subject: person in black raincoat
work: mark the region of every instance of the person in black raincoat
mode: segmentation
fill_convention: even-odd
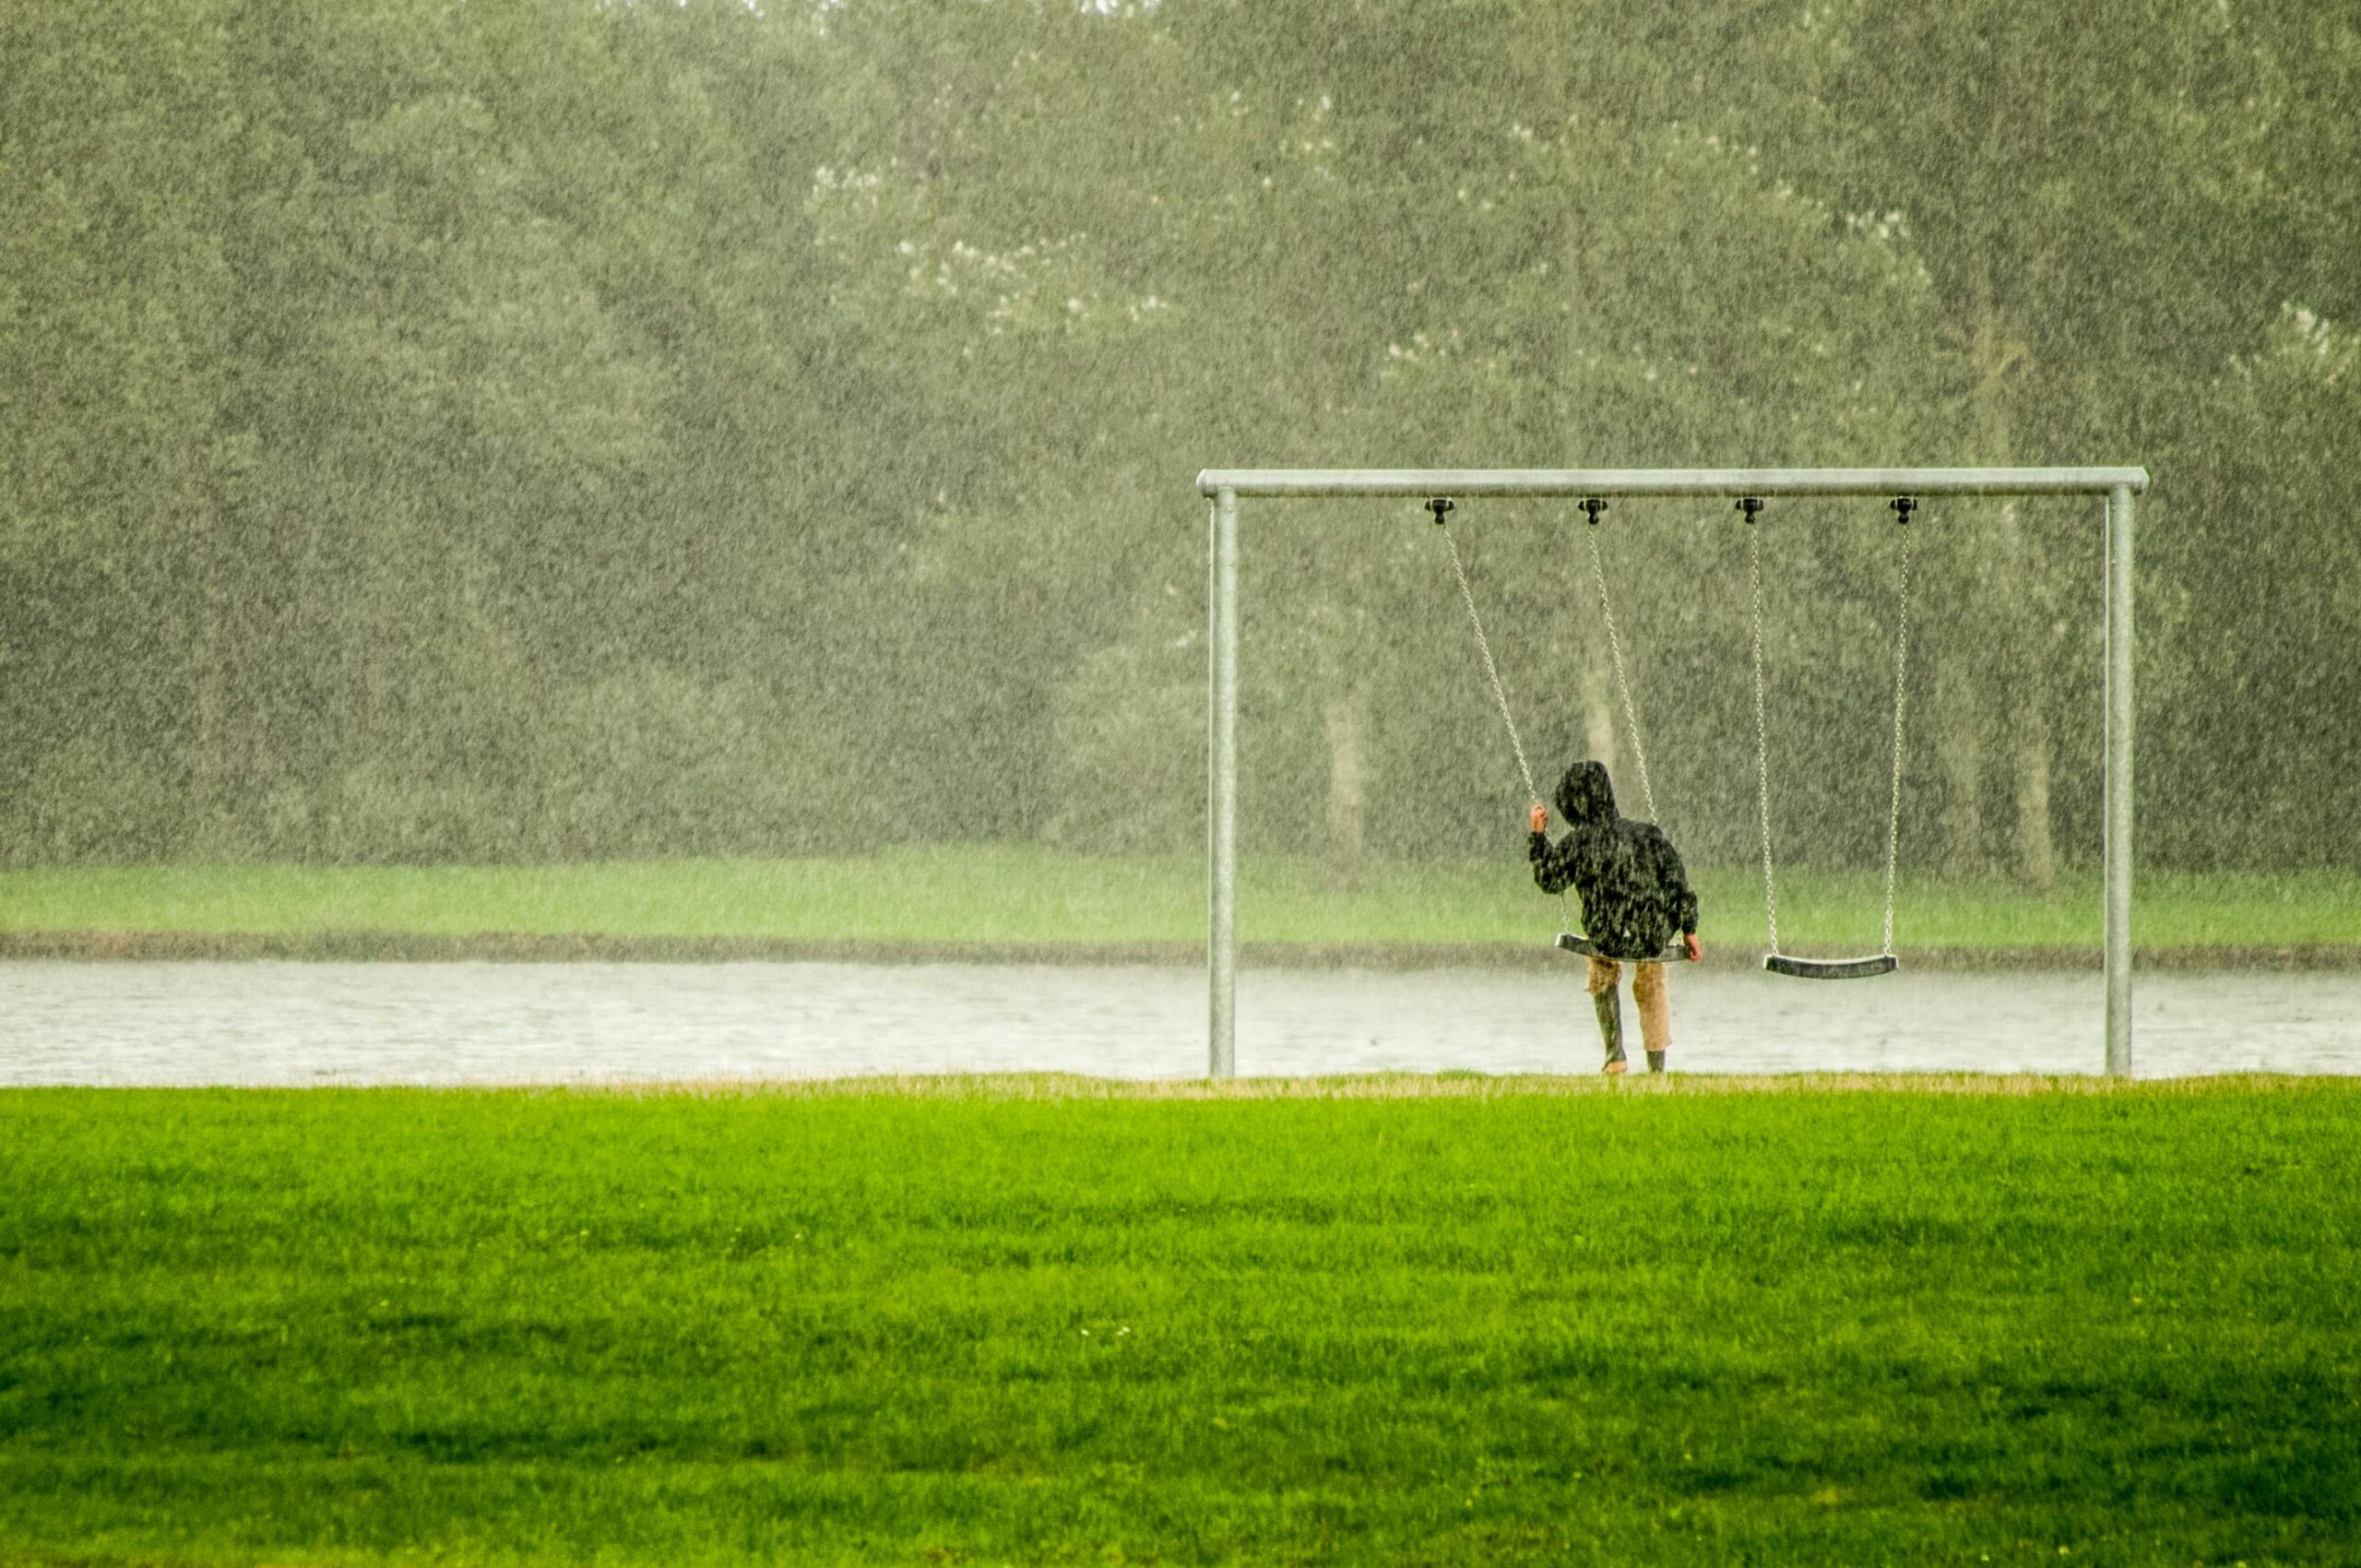
[[[1651,1072],[1664,1072],[1670,1041],[1669,1006],[1662,956],[1677,936],[1692,960],[1703,955],[1697,933],[1699,906],[1679,856],[1659,826],[1619,815],[1607,767],[1596,760],[1583,760],[1570,766],[1558,787],[1555,800],[1569,831],[1553,844],[1547,833],[1547,808],[1535,803],[1530,817],[1529,858],[1536,884],[1547,894],[1574,888],[1583,905],[1584,929],[1598,956],[1590,956],[1587,984],[1606,1044],[1606,1073],[1626,1071],[1619,990],[1620,960],[1634,963],[1633,991]]]

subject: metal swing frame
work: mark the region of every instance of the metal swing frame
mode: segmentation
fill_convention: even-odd
[[[1373,497],[1754,498],[1854,496],[1938,498],[2084,496],[2103,501],[2106,557],[2104,862],[2105,1072],[2124,1076],[2131,1072],[2132,947],[2130,927],[2133,821],[2133,499],[2149,486],[2144,468],[1648,469],[1205,469],[1197,476],[1197,492],[1208,501],[1208,1075],[1216,1078],[1234,1076],[1236,1018],[1238,524],[1240,499]]]

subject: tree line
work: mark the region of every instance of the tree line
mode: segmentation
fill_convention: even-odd
[[[146,0],[126,7],[22,6],[0,21],[0,847],[9,860],[465,860],[854,852],[915,837],[1038,839],[1091,850],[1188,849],[1202,824],[1204,515],[1189,479],[1202,466],[1621,466],[2142,463],[2142,832],[2148,855],[2184,865],[2348,864],[2361,844],[2361,795],[2343,736],[2361,700],[2356,487],[2360,31],[2336,7],[1821,4],[1252,6],[1241,0],[452,5],[445,0]],[[1246,544],[1248,840],[1330,861],[1496,849],[1523,798],[1431,528],[1411,505],[1257,513]],[[2042,883],[2095,852],[2099,607],[2095,508],[1931,507],[1917,528],[1907,845],[1927,862]],[[1782,838],[1800,860],[1866,861],[1878,852],[1896,542],[1881,511],[1798,505],[1765,515],[1767,671]],[[1666,815],[1697,857],[1743,859],[1754,817],[1744,525],[1713,508],[1614,508],[1598,536]],[[1581,521],[1560,507],[1463,512],[1459,535],[1536,752],[1629,754]]]

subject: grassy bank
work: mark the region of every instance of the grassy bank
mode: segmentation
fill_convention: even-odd
[[[745,1095],[17,1091],[0,1100],[0,1559],[24,1562],[2315,1562],[2346,1560],[2361,1532],[2361,1089],[2331,1081],[2050,1086],[1935,1079],[1853,1092],[1438,1080],[1200,1091],[1017,1082]]]
[[[1203,940],[1203,863],[1190,857],[1089,859],[1024,848],[976,847],[903,851],[855,861],[637,862],[525,867],[81,867],[0,871],[0,932],[136,932],[289,936],[377,932],[419,936],[519,935],[950,944],[1189,944]],[[1373,867],[1359,887],[1339,894],[1299,861],[1250,861],[1244,871],[1240,923],[1246,942],[1313,945],[1529,945],[1556,930],[1556,902],[1537,896],[1513,856],[1499,863]],[[2135,934],[2147,949],[2361,945],[2361,875],[2308,873],[2296,875],[2151,876],[2141,885]],[[2101,927],[2095,878],[2084,876],[2041,896],[1991,885],[1915,878],[1904,884],[1897,935],[1904,949],[2096,949]],[[1781,931],[1794,947],[1875,945],[1882,893],[1877,874],[1797,872],[1781,875]],[[1699,873],[1708,944],[1753,947],[1762,932],[1761,882],[1743,869]]]

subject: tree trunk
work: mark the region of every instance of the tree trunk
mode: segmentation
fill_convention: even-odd
[[[2013,837],[2013,870],[2019,880],[2031,888],[2047,888],[2055,879],[2050,806],[2052,758],[2043,677],[2046,643],[2050,635],[2045,616],[2035,612],[2046,565],[2024,534],[2019,509],[2013,501],[2001,507],[1997,552],[1999,573],[1995,601],[2005,609],[1995,618],[2006,653],[2001,667],[2007,675],[2001,707],[2011,739],[2009,754],[2017,817]]]
[[[2019,504],[2011,500],[2000,507],[1991,573],[1986,579],[1986,595],[2004,653],[2005,686],[1998,710],[2013,738],[2009,753],[2016,810],[2013,870],[2027,886],[2046,889],[2054,880],[2050,794],[2051,751],[2046,709],[2044,646],[2049,634],[2036,608],[2046,567],[2025,533]],[[1971,345],[1977,444],[1982,461],[2001,466],[2014,461],[2011,422],[2007,401],[2009,376],[2030,369],[2030,351],[2023,340],[2009,334],[2003,314],[1986,288]]]
[[[1366,691],[1357,686],[1347,686],[1328,695],[1323,713],[1329,754],[1329,787],[1325,879],[1332,889],[1347,889],[1358,884],[1362,865],[1366,813],[1368,705]]]
[[[1969,876],[1983,868],[1981,784],[1984,763],[1984,740],[1975,683],[1964,673],[1967,659],[1954,657],[1940,667],[1932,710],[1937,719],[1937,759],[1942,791],[1940,822],[1940,859],[1946,873]]]
[[[1619,759],[1613,693],[1608,671],[1603,660],[1595,659],[1584,664],[1581,694],[1585,722],[1585,742],[1589,757],[1606,764],[1611,777],[1617,775]],[[1536,780],[1545,794],[1552,788],[1554,780],[1544,778]]]
[[[193,820],[187,825],[187,845],[201,858],[218,858],[226,852],[230,837],[227,820],[234,785],[230,716],[231,657],[226,586],[222,579],[221,508],[214,482],[201,454],[191,445],[184,481],[185,536],[190,579],[185,586],[189,616],[186,639],[191,686],[191,723],[188,761]]]
[[[2046,889],[2052,885],[2055,874],[2050,813],[2050,736],[2047,718],[2036,696],[2017,717],[2016,747],[2017,870],[2020,877],[2030,888]]]

